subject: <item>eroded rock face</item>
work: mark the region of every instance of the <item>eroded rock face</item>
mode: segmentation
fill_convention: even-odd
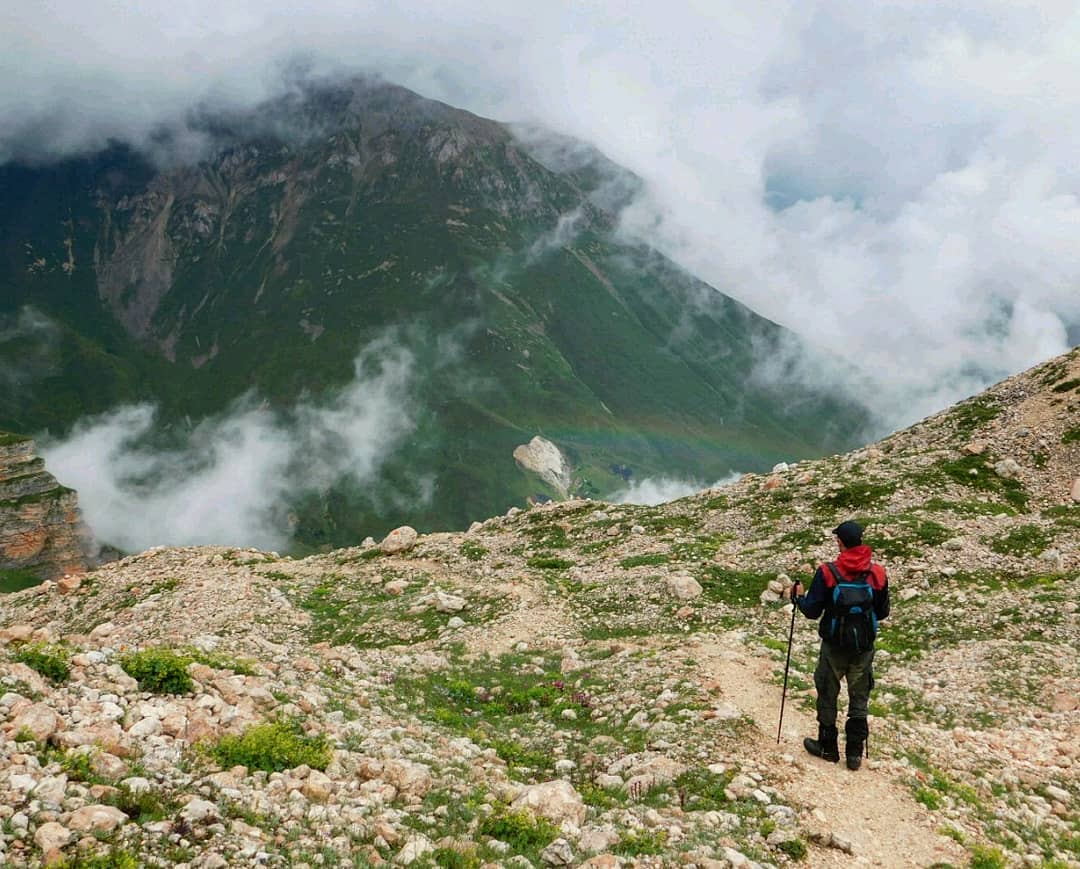
[[[28,570],[45,580],[85,571],[88,565],[88,535],[79,515],[76,492],[62,486],[45,469],[44,461],[36,455],[34,441],[0,432],[0,570]]]
[[[513,457],[517,463],[527,470],[537,474],[540,478],[557,490],[565,497],[568,491],[570,482],[570,468],[559,448],[553,443],[539,436],[535,436],[527,445],[520,445],[513,451]]]

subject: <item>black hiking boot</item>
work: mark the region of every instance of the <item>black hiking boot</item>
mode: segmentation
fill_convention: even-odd
[[[845,748],[846,765],[849,770],[856,771],[861,767],[862,758],[868,736],[868,724],[866,718],[850,718],[846,721],[845,730],[846,741]]]
[[[838,729],[834,726],[819,725],[818,739],[805,738],[803,744],[807,752],[824,760],[835,763],[839,762],[838,737]]]

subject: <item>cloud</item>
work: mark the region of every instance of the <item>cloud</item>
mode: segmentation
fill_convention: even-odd
[[[629,486],[614,493],[605,499],[613,503],[651,506],[669,502],[710,489],[721,487],[739,479],[740,474],[734,473],[727,477],[711,484],[696,481],[665,477],[648,478],[632,482]]]
[[[413,428],[414,410],[410,396],[414,367],[413,356],[388,336],[367,346],[356,359],[354,381],[316,401],[301,403],[286,414],[277,414],[246,395],[227,414],[201,422],[176,445],[161,447],[152,405],[123,407],[99,418],[81,421],[66,440],[41,442],[42,452],[53,475],[77,490],[85,520],[99,540],[133,552],[157,545],[223,544],[279,549],[288,545],[288,504],[305,492],[321,492],[344,478],[361,484],[373,482],[386,458]]]
[[[0,358],[4,359],[4,365],[0,367],[0,397],[17,395],[27,384],[56,372],[59,361],[59,329],[49,318],[31,306],[25,306],[15,315],[0,315]]]
[[[1056,352],[1080,332],[1080,172],[1072,144],[1080,138],[1080,12],[1074,3],[970,0],[745,4],[736,2],[520,3],[313,0],[301,10],[283,0],[131,4],[103,3],[8,4],[0,20],[0,157],[46,158],[100,145],[113,136],[169,151],[199,148],[178,119],[198,105],[244,106],[288,88],[298,74],[371,69],[423,93],[502,120],[543,126],[587,141],[644,179],[643,193],[623,216],[624,231],[649,241],[719,289],[820,344],[844,367],[865,369],[869,384],[861,394],[887,426],[900,425]]]

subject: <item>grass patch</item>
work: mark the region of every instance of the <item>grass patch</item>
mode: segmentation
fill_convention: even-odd
[[[564,549],[569,547],[570,543],[565,530],[561,525],[550,523],[536,524],[525,528],[523,533],[527,537],[534,548],[541,549]]]
[[[879,503],[887,498],[896,491],[897,483],[893,482],[876,483],[872,482],[854,482],[846,485],[836,491],[827,494],[817,499],[813,505],[818,512],[825,512],[846,511],[856,509],[864,509],[869,506]]]
[[[866,535],[875,552],[889,558],[911,558],[921,556],[923,546],[938,546],[954,536],[954,532],[943,525],[931,520],[905,516],[894,516],[880,519],[860,517],[860,523],[869,529],[876,525],[886,525],[891,527],[879,533],[870,533]]]
[[[1080,378],[1067,380],[1053,386],[1051,391],[1055,393],[1063,393],[1075,390],[1080,390]]]
[[[663,553],[650,553],[640,555],[627,557],[620,560],[619,565],[624,569],[630,569],[641,566],[667,564],[670,560],[670,556]]]
[[[958,515],[979,516],[991,516],[1003,513],[1015,515],[1017,510],[1010,505],[999,502],[975,500],[959,501],[952,501],[938,497],[934,497],[926,501],[920,509],[936,512],[950,512]]]
[[[207,751],[221,767],[226,769],[238,765],[244,766],[251,770],[262,770],[266,772],[278,772],[304,765],[324,771],[331,761],[331,752],[328,738],[324,735],[307,736],[296,721],[278,721],[250,727],[238,736],[225,735]]]
[[[1021,557],[1028,556],[1037,556],[1051,545],[1052,539],[1049,533],[1037,525],[1025,525],[1016,528],[1003,535],[993,538],[983,538],[983,542],[987,543],[991,550],[999,554]]]
[[[28,437],[7,432],[0,432],[0,447],[6,447],[21,443],[27,442],[32,440]]]
[[[1076,426],[1066,430],[1063,434],[1061,440],[1062,444],[1080,443],[1080,426]]]
[[[186,670],[192,659],[169,649],[159,648],[153,648],[122,655],[119,662],[124,671],[138,682],[140,690],[158,694],[186,694],[193,690],[193,681]]]
[[[571,560],[548,555],[538,555],[526,559],[526,565],[532,568],[546,570],[565,570],[574,566],[575,562]]]
[[[54,684],[66,682],[70,675],[70,650],[63,645],[29,644],[21,647],[13,656],[13,660],[27,665]]]
[[[23,569],[0,569],[0,594],[12,593],[36,586],[41,584],[42,579],[31,571]]]
[[[54,865],[54,869],[139,869],[144,865],[141,860],[129,851],[113,849],[103,854],[81,854],[71,858],[65,859]]]
[[[759,604],[760,595],[770,580],[775,579],[775,574],[768,574],[749,571],[729,570],[716,565],[709,565],[699,572],[697,579],[702,586],[705,596],[712,601],[725,603],[736,606],[750,606]]]
[[[684,771],[674,780],[673,785],[679,798],[680,806],[684,811],[700,811],[719,810],[729,804],[724,792],[734,777],[734,770],[721,775],[704,768],[695,767]]]
[[[963,456],[956,459],[945,459],[918,473],[912,475],[912,481],[931,489],[950,482],[968,488],[995,495],[1002,498],[1017,510],[1027,510],[1028,496],[1022,484],[1016,480],[1003,478],[994,473],[992,457],[984,456]]]
[[[1042,511],[1041,517],[1052,520],[1056,527],[1064,529],[1075,529],[1080,528],[1080,504],[1072,505],[1061,505],[1049,508]]]
[[[686,515],[667,515],[657,512],[641,517],[640,524],[649,532],[658,535],[673,531],[690,531],[700,526],[700,519]]]
[[[987,396],[979,396],[968,400],[956,406],[949,416],[953,421],[958,431],[963,432],[971,431],[994,419],[1002,413],[1004,408]]]
[[[466,540],[459,546],[459,553],[468,560],[473,561],[480,561],[490,552],[487,548],[474,541]]]
[[[778,543],[784,546],[795,548],[801,550],[812,548],[824,542],[827,538],[822,530],[814,528],[807,528],[802,530],[786,533],[780,537]]]

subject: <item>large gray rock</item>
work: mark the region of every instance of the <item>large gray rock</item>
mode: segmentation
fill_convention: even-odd
[[[564,780],[554,780],[526,787],[512,804],[513,809],[525,809],[556,824],[567,822],[579,828],[586,818],[587,809],[581,797],[570,783]]]
[[[1075,502],[1080,502],[1080,477],[1076,477],[1073,482],[1070,495],[1071,499]]]
[[[1013,459],[1007,458],[997,462],[994,466],[994,471],[1000,477],[1007,479],[1015,479],[1019,477],[1021,472],[1021,466]]]
[[[545,848],[541,854],[541,859],[546,865],[553,866],[569,866],[573,864],[574,860],[574,854],[568,841],[563,838],[558,838],[552,842]]]
[[[35,741],[39,742],[45,742],[63,726],[61,719],[53,709],[45,703],[35,703],[19,712],[7,728],[12,736],[25,732],[32,734]]]
[[[71,840],[74,834],[60,823],[50,821],[39,826],[34,835],[34,841],[44,854],[44,861],[46,865],[60,861],[61,857],[60,852]]]
[[[411,526],[401,526],[391,531],[379,545],[380,550],[387,554],[398,554],[410,550],[415,544],[418,538],[417,532]]]
[[[110,832],[127,822],[128,818],[125,813],[115,807],[104,805],[89,805],[74,811],[69,821],[70,828],[82,832]]]
[[[703,590],[702,586],[692,577],[687,574],[678,574],[667,577],[666,581],[666,585],[668,593],[680,600],[691,600],[697,598],[702,594]]]

